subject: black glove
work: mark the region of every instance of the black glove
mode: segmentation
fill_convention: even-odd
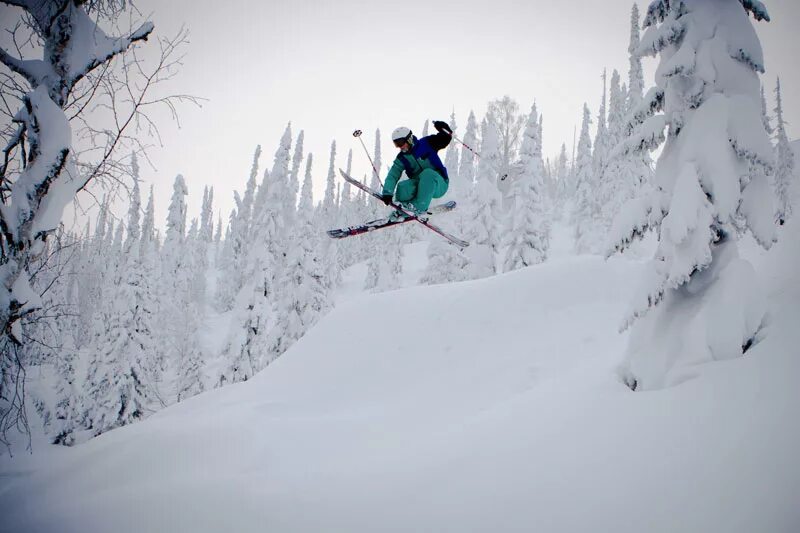
[[[381,196],[381,200],[385,205],[389,206],[392,204],[393,196],[394,195],[388,194],[382,194]]]
[[[438,131],[441,132],[443,131],[449,134],[452,134],[452,131],[450,127],[446,122],[442,121],[434,121],[433,124],[434,128]]]

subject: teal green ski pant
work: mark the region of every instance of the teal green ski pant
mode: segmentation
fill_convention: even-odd
[[[448,191],[448,184],[440,174],[432,169],[425,169],[415,177],[404,180],[398,183],[394,197],[398,202],[411,203],[418,212],[424,211],[428,209],[433,198],[440,198]]]

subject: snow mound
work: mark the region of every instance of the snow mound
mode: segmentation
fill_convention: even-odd
[[[641,278],[643,264],[625,259],[585,256],[560,259],[493,278],[463,283],[413,288],[350,299],[332,312],[279,359],[251,381],[206,393],[164,410],[142,423],[111,431],[79,447],[5,461],[0,472],[0,531],[236,532],[530,531],[707,532],[791,531],[800,527],[800,461],[800,421],[797,417],[800,331],[800,285],[785,267],[772,273],[772,318],[764,338],[745,357],[699,367],[694,378],[662,391],[633,393],[618,381],[616,371],[627,339],[616,332],[632,295],[629,281]],[[782,261],[800,259],[800,243],[786,239],[775,247]]]

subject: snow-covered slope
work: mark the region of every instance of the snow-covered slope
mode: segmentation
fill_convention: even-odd
[[[771,288],[771,322],[765,338],[742,358],[697,368],[697,377],[671,389],[635,394],[620,383],[615,372],[627,339],[616,331],[642,265],[622,258],[571,257],[489,279],[466,283],[414,288],[348,299],[270,367],[249,382],[206,393],[161,412],[142,423],[115,430],[76,448],[3,463],[0,484],[0,530],[79,532],[320,532],[445,531],[786,532],[800,529],[800,388],[796,384],[800,369],[800,283],[790,267],[800,261],[797,220],[782,232],[789,236],[757,266]]]

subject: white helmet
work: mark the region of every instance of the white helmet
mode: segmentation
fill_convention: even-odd
[[[396,146],[400,142],[407,142],[411,144],[413,135],[411,130],[406,127],[402,126],[395,129],[392,133],[392,139]]]

